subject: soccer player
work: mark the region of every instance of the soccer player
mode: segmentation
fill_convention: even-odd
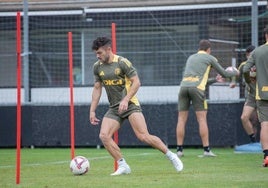
[[[257,73],[256,78],[256,94],[255,99],[256,97],[257,110],[258,118],[261,124],[260,140],[261,142],[264,155],[264,159],[263,164],[264,167],[268,167],[268,73],[268,26],[266,26],[264,30],[264,34],[266,42],[266,43],[258,47],[254,50],[244,66],[243,70],[245,79],[249,84],[250,80],[250,69],[255,65],[257,71],[255,72]]]
[[[105,88],[109,102],[109,108],[103,118],[99,136],[103,144],[106,149],[118,164],[118,168],[115,172],[111,174],[112,176],[117,175],[127,174],[131,173],[131,169],[123,157],[119,147],[112,138],[113,134],[118,130],[125,119],[128,119],[135,134],[139,140],[150,145],[165,154],[179,173],[183,168],[183,164],[176,154],[170,151],[160,139],[159,137],[152,135],[148,132],[147,125],[138,100],[135,94],[136,94],[141,84],[136,70],[128,59],[117,55],[112,52],[110,39],[105,37],[99,37],[93,41],[92,50],[95,52],[98,59],[93,68],[95,80],[92,96],[92,100],[90,108],[90,122],[92,125],[96,125],[101,121],[96,116],[95,112],[102,92],[102,85]]]
[[[251,73],[250,81],[248,84],[246,81],[245,94],[245,101],[241,117],[241,121],[244,129],[248,135],[250,139],[251,142],[254,143],[256,142],[256,132],[257,132],[253,125],[252,121],[256,121],[256,101],[255,97],[256,89],[256,73],[254,69]],[[255,48],[254,46],[250,45],[246,48],[246,58],[248,59],[251,53]],[[239,65],[238,69],[240,72],[241,76],[243,76],[243,68],[246,62],[246,60]]]
[[[180,89],[178,97],[178,119],[176,131],[177,141],[177,153],[178,157],[183,157],[183,144],[185,133],[185,128],[188,117],[189,109],[191,104],[193,105],[199,126],[199,131],[201,138],[204,151],[203,156],[215,157],[216,155],[210,150],[209,141],[209,133],[207,123],[207,103],[205,99],[205,89],[207,84],[209,80],[208,78],[209,74],[211,68],[213,68],[221,75],[225,78],[239,75],[239,71],[235,71],[229,72],[225,71],[223,67],[219,64],[217,60],[214,56],[210,55],[211,51],[211,43],[207,40],[201,40],[199,43],[199,51],[196,53],[191,55],[187,60],[182,80],[180,85]]]

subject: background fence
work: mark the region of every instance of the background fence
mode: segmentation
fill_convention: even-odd
[[[252,2],[182,5],[146,7],[102,8],[94,8],[59,10],[25,11],[22,20],[23,67],[22,74],[22,103],[26,111],[23,112],[23,125],[25,132],[24,139],[29,138],[26,145],[35,144],[40,146],[57,145],[68,145],[68,127],[69,117],[68,111],[69,97],[68,32],[73,32],[74,92],[74,100],[76,107],[76,124],[79,145],[91,145],[99,142],[96,132],[96,128],[88,127],[88,108],[90,104],[93,81],[92,65],[97,60],[91,49],[91,43],[98,36],[111,36],[111,22],[116,23],[117,47],[117,53],[129,59],[138,70],[143,85],[137,95],[142,102],[150,130],[164,139],[167,144],[175,144],[175,130],[177,113],[176,108],[178,90],[186,60],[189,55],[197,51],[199,39],[207,38],[212,42],[212,54],[217,57],[223,67],[234,65],[238,66],[245,58],[245,48],[252,43],[252,31],[256,32],[258,45],[264,43],[262,30],[268,22],[267,1],[259,1],[256,7],[257,11],[255,15],[252,15]],[[15,132],[14,119],[10,118],[13,113],[15,118],[16,90],[16,12],[9,11],[0,13],[0,102],[1,106],[0,145],[9,146],[13,144],[12,136]],[[242,127],[239,116],[242,108],[244,93],[243,87],[229,88],[227,84],[215,84],[209,87],[209,97],[214,117],[209,117],[209,124],[218,125],[220,121],[223,126],[209,129],[216,132],[212,138],[211,145],[230,145],[235,144],[237,140],[236,127]],[[193,136],[186,138],[185,144],[194,145],[200,143],[199,136],[194,127],[196,123],[195,119],[191,119],[188,126]],[[141,144],[126,139],[125,145]],[[104,113],[106,106],[100,106],[100,116]],[[221,140],[219,134],[223,132],[227,140]],[[132,137],[128,129],[124,129],[128,138]],[[101,97],[101,103],[107,103],[106,97]],[[84,133],[93,136],[85,138]],[[229,108],[233,108],[234,113],[226,114],[231,112]],[[253,29],[254,20],[258,21]],[[211,71],[211,77],[217,74]],[[152,114],[152,109],[159,116]],[[65,135],[61,130],[67,131]],[[19,11],[23,11],[23,5]]]
[[[23,23],[22,31],[29,36],[23,38],[22,44],[27,45],[28,49],[23,55],[28,56],[28,60],[24,58],[23,84],[29,92],[25,102],[47,102],[33,98],[37,94],[40,98],[42,94],[47,99],[53,96],[53,91],[59,94],[58,98],[64,98],[65,89],[61,91],[54,89],[68,87],[68,46],[67,35],[69,31],[73,32],[74,81],[75,87],[91,87],[93,83],[92,66],[97,59],[91,50],[91,43],[96,37],[101,35],[110,36],[111,30],[111,23],[115,22],[117,26],[117,48],[118,54],[127,57],[138,69],[143,86],[178,86],[181,79],[186,58],[191,54],[196,52],[198,47],[198,41],[203,38],[210,39],[213,45],[212,52],[219,60],[222,66],[226,67],[235,63],[238,67],[240,62],[244,60],[244,50],[252,41],[251,35],[252,13],[251,3],[223,3],[221,4],[189,5],[155,7],[98,9],[43,11],[28,12],[28,23]],[[15,36],[16,17],[14,12],[1,12],[0,17],[0,88],[16,88],[16,40]],[[262,44],[264,40],[261,31],[267,23],[268,17],[266,7],[266,2],[259,2],[257,19],[258,23],[259,38],[258,42]],[[47,90],[36,90],[36,88],[50,88]],[[76,95],[84,91],[76,89]],[[143,91],[143,95],[151,95],[150,90],[148,94]],[[158,91],[160,96],[163,89]],[[210,76],[215,76],[214,71]],[[177,91],[177,88],[170,92]],[[6,101],[2,99],[2,103]]]

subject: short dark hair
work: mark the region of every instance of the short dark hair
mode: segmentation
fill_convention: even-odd
[[[251,53],[255,48],[255,46],[251,45],[249,45],[246,49],[246,53]]]
[[[199,46],[199,50],[204,50],[205,51],[209,49],[210,47],[211,49],[211,44],[209,40],[202,39],[201,41],[200,39]]]
[[[106,46],[111,46],[111,40],[109,38],[105,37],[100,37],[96,38],[93,42],[92,46],[92,50],[97,50],[101,47]]]
[[[264,28],[263,32],[264,30],[264,34],[268,34],[268,25]]]

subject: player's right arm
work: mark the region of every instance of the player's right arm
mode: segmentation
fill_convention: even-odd
[[[101,82],[95,82],[92,93],[92,99],[90,109],[90,115],[89,113],[90,122],[92,125],[96,125],[98,124],[100,120],[96,117],[96,113],[95,112],[99,102],[102,92],[102,86]]]

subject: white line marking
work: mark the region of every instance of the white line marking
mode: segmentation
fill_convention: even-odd
[[[53,161],[55,162],[50,162],[38,163],[22,164],[22,167],[29,166],[27,167],[36,166],[55,165],[58,165],[68,163],[71,161]],[[87,158],[89,161],[105,159],[111,158],[111,156],[99,156],[101,157],[97,157]],[[141,154],[133,155],[126,155],[129,157],[138,156],[142,156],[151,155],[155,153],[139,153]],[[13,168],[16,166],[14,165],[0,165],[0,169]]]

